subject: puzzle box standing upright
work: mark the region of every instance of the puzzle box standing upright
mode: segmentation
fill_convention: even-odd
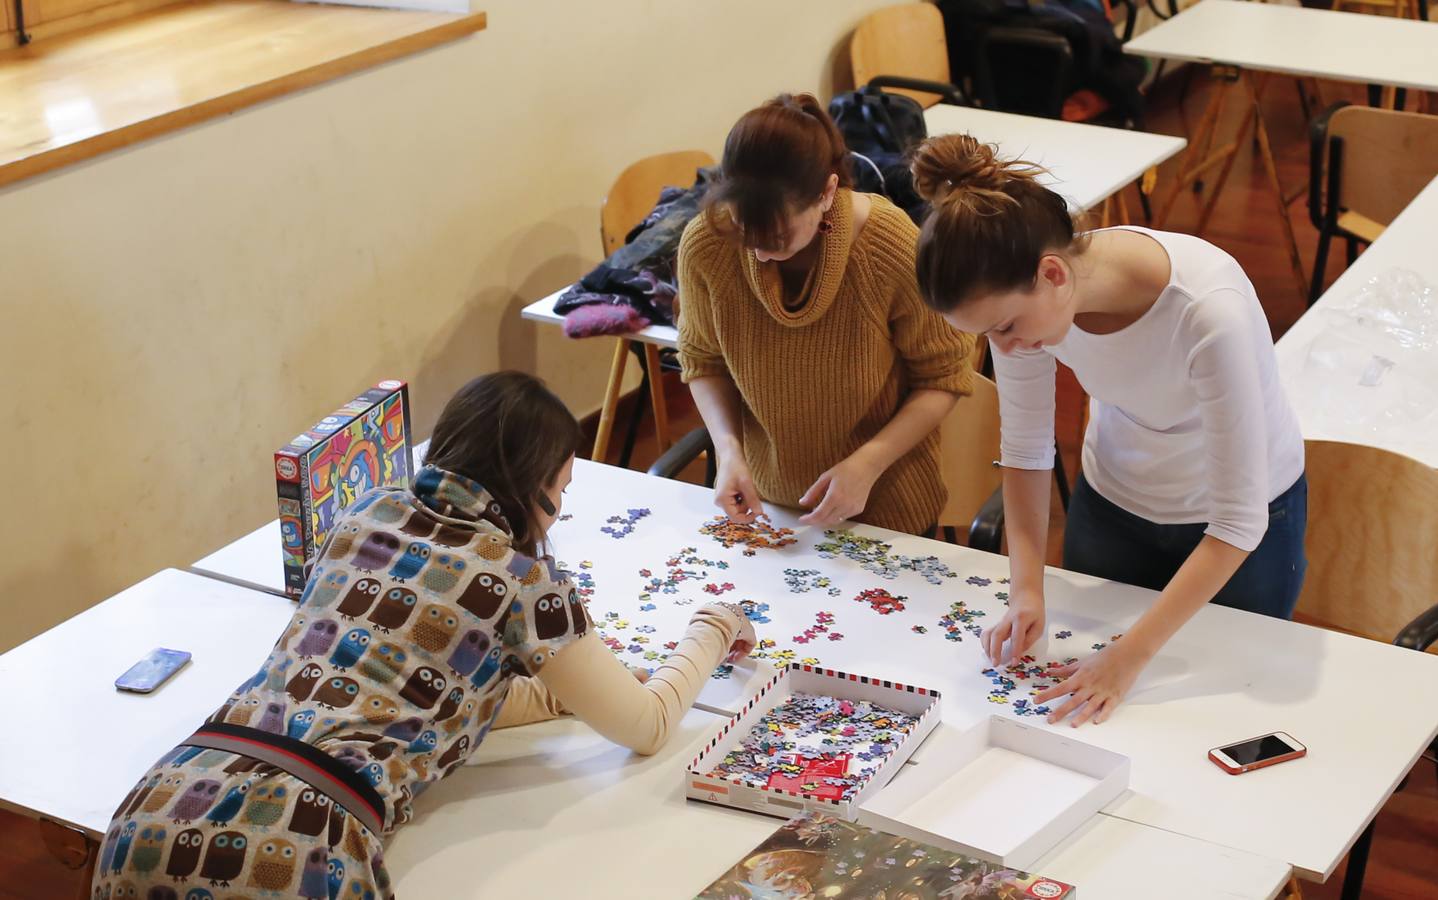
[[[386,379],[333,412],[275,453],[274,462],[282,536],[286,595],[298,598],[302,593],[316,557],[340,513],[366,491],[379,486],[408,487],[412,474],[410,411],[406,382]]]

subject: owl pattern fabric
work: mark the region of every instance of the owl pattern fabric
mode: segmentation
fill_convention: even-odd
[[[208,718],[301,740],[354,769],[373,785],[383,801],[384,835],[410,819],[412,799],[462,764],[494,725],[514,677],[535,675],[567,644],[593,629],[586,609],[570,581],[549,556],[534,559],[515,550],[510,526],[497,502],[475,481],[427,466],[409,489],[378,488],[353,503],[325,545],[294,616],[261,669]],[[380,838],[326,798],[324,824],[313,807],[323,793],[271,765],[223,751],[182,746],[157,763],[115,813],[96,869],[94,897],[151,900],[219,900],[258,889],[280,896],[362,900],[389,896]]]

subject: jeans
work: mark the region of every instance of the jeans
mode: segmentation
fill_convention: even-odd
[[[1102,578],[1162,591],[1203,538],[1206,523],[1161,525],[1129,513],[1100,496],[1080,475],[1071,497],[1064,536],[1063,567]],[[1291,619],[1301,589],[1307,565],[1304,547],[1307,513],[1307,476],[1303,475],[1269,505],[1269,526],[1263,538],[1211,602],[1282,619]]]

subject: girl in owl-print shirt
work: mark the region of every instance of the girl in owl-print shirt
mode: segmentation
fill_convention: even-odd
[[[383,860],[383,838],[411,818],[414,798],[463,763],[491,729],[572,713],[609,738],[644,754],[658,750],[716,665],[745,655],[756,643],[752,627],[738,608],[716,602],[699,609],[673,655],[643,684],[601,643],[570,580],[540,548],[560,508],[582,433],[572,415],[539,381],[517,372],[478,377],[459,391],[440,415],[423,468],[411,488],[371,490],[350,507],[328,537],[294,616],[261,668],[184,741],[147,771],[116,811],[96,864],[93,897],[153,900],[216,900],[262,890],[271,896],[361,900],[393,896]]]

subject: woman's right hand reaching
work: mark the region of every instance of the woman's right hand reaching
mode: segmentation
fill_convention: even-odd
[[[741,524],[749,524],[764,513],[759,494],[754,486],[750,472],[740,453],[732,453],[720,461],[716,474],[715,487],[715,503],[731,521]]]
[[[1043,635],[1046,619],[1044,598],[1041,591],[1016,589],[1011,592],[1007,611],[995,626],[982,633],[981,644],[990,663],[996,667],[1010,663],[1022,656]]]

